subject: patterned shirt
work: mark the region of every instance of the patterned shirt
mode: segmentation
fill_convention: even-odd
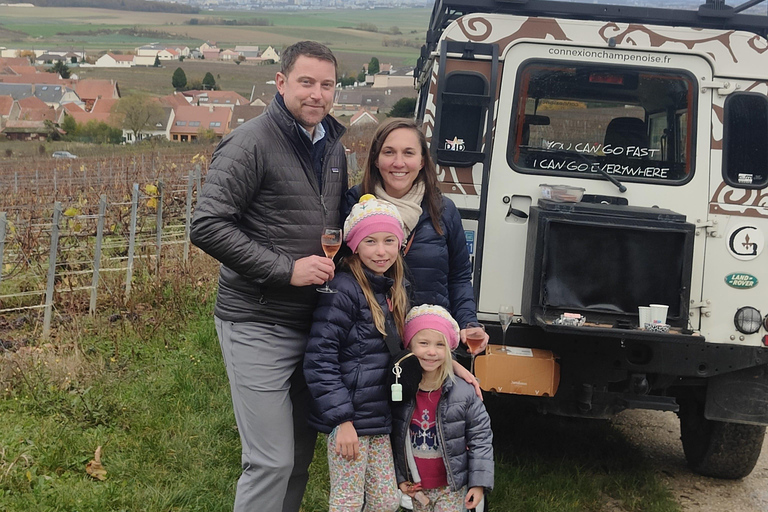
[[[416,397],[416,405],[410,426],[410,440],[414,458],[421,479],[422,487],[426,489],[433,489],[448,486],[446,471],[437,430],[437,407],[441,394],[441,389],[429,392],[419,390]]]

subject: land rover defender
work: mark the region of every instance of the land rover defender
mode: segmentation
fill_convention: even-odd
[[[557,392],[540,395],[488,388],[510,399],[531,401],[541,412],[602,419],[632,408],[677,412],[686,459],[694,472],[722,478],[741,478],[752,471],[762,447],[768,413],[768,257],[765,250],[768,210],[768,14],[748,12],[765,0],[750,0],[735,8],[719,0],[709,0],[694,11],[535,0],[437,0],[414,77],[419,93],[416,115],[430,140],[442,190],[461,209],[474,269],[473,278],[480,320],[488,324],[492,345],[503,343],[498,314],[500,305],[511,305],[516,310],[504,342],[517,350],[551,353],[556,363]],[[669,306],[665,321],[640,325],[638,307],[653,304]]]

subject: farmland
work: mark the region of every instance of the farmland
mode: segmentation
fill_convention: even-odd
[[[0,29],[0,44],[8,47],[45,45],[50,46],[71,46],[95,53],[107,50],[131,50],[140,45],[156,41],[161,37],[194,47],[207,40],[216,41],[220,46],[251,45],[283,47],[299,39],[313,39],[325,43],[336,52],[367,55],[377,55],[396,64],[414,64],[419,50],[413,47],[383,47],[382,42],[387,38],[397,38],[422,43],[429,18],[429,11],[425,9],[344,10],[306,11],[288,13],[270,12],[245,12],[207,13],[195,15],[163,13],[124,12],[102,9],[4,7],[0,13]],[[191,18],[203,19],[209,17],[237,19],[262,18],[271,22],[270,26],[188,25]],[[80,34],[85,31],[117,30],[135,26],[158,33],[151,37],[131,37],[114,33]],[[359,30],[360,24],[375,25],[378,31]],[[390,34],[395,26],[401,34]]]

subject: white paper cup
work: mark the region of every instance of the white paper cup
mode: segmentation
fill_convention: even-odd
[[[651,310],[650,306],[639,306],[638,308],[639,316],[639,320],[638,324],[641,329],[645,329],[645,324],[649,324],[652,323],[651,318]]]
[[[668,309],[668,305],[654,304],[650,304],[651,323],[656,324],[666,324],[666,321]]]

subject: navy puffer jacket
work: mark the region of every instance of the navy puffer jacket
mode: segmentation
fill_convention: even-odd
[[[444,384],[437,409],[437,430],[447,472],[449,486],[452,491],[457,491],[465,487],[481,487],[491,491],[494,484],[494,466],[492,440],[493,436],[489,417],[482,402],[476,395],[473,387],[459,378],[452,382],[449,378]],[[415,399],[393,408],[393,426],[392,441],[397,482],[413,481],[413,478],[407,464],[405,443],[409,441],[409,428],[415,407]]]
[[[375,327],[371,311],[360,286],[349,271],[338,272],[329,285],[339,293],[331,294],[320,294],[319,303],[315,311],[304,362],[304,374],[313,399],[310,414],[310,424],[320,432],[329,433],[337,426],[347,421],[352,421],[358,435],[378,435],[391,433],[391,416],[386,383],[391,355],[382,336]],[[390,278],[376,275],[366,271],[377,301],[386,315],[390,315],[386,301],[386,297],[394,282]]]
[[[439,305],[449,310],[462,329],[470,322],[476,321],[476,305],[471,280],[471,266],[464,231],[458,210],[452,200],[443,195],[443,206],[440,224],[443,229],[443,235],[438,234],[435,230],[428,212],[426,203],[422,203],[422,213],[411,235],[414,239],[404,259],[408,269],[408,279],[413,289],[413,305],[428,304]],[[347,216],[352,207],[358,200],[361,194],[360,185],[350,188],[346,195],[342,215]]]

